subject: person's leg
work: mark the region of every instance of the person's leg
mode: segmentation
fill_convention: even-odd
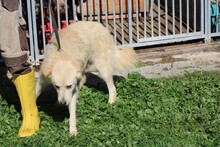
[[[39,126],[40,120],[38,114],[38,109],[36,104],[35,81],[34,71],[31,67],[31,65],[28,61],[29,57],[27,52],[28,48],[26,33],[23,27],[23,23],[22,19],[19,14],[18,6],[15,5],[16,4],[18,5],[18,0],[1,0],[0,9],[0,52],[3,59],[9,71],[13,77],[13,81],[17,91],[20,100],[22,112],[22,116],[23,118],[21,127],[18,133],[19,137],[23,137],[30,136],[34,134],[39,130]]]
[[[22,110],[22,114],[23,118],[22,125],[19,131],[19,134],[17,134],[21,137],[31,136],[39,130],[39,126],[40,120],[38,116],[38,109],[36,105],[36,101],[35,82],[34,71],[32,70],[31,72],[24,75],[21,75],[17,77],[14,81],[15,86],[17,90],[20,100]]]

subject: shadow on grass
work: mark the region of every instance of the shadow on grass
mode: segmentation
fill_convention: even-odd
[[[8,79],[6,75],[7,71],[6,67],[5,67],[4,63],[0,63],[0,94],[3,99],[3,100],[7,101],[7,102],[9,106],[14,105],[15,108],[17,112],[21,112],[21,110],[19,98],[15,87],[11,80]]]
[[[85,84],[85,86],[90,87],[88,88],[93,88],[97,90],[101,91],[107,94],[108,94],[108,89],[106,84],[104,80],[103,80],[99,77],[96,75],[91,73],[87,73],[87,80]],[[119,81],[125,77],[119,76],[113,76],[114,83],[118,81]]]
[[[39,107],[39,110],[44,112],[48,114],[50,116],[56,121],[62,122],[65,118],[69,118],[69,116],[68,107],[66,106],[60,105],[57,100],[57,94],[55,88],[51,85],[48,86],[48,87],[44,89],[38,98],[37,102]],[[106,83],[100,78],[94,74],[90,73],[87,73],[87,79],[85,85],[86,86],[90,88],[92,88],[96,90],[101,91],[106,94],[108,94],[108,91]],[[120,80],[122,77],[118,76],[114,76],[113,78],[115,82],[116,81]]]
[[[65,118],[69,118],[69,114],[67,106],[60,105],[57,100],[57,94],[53,86],[51,85],[50,85],[44,89],[41,93],[37,100],[37,103],[39,111],[43,111],[44,112],[48,115],[52,117],[54,121],[62,122]],[[15,87],[11,81],[5,76],[6,74],[6,69],[4,65],[0,65],[0,90],[0,94],[4,100],[6,100],[9,106],[13,104],[16,110],[16,111],[20,113],[21,112],[21,108],[19,98]],[[106,83],[100,78],[92,73],[89,73],[85,76],[87,76],[87,80],[85,84],[85,86],[90,87],[88,88],[93,88],[96,90],[104,92],[104,93],[108,94],[108,91]],[[121,78],[122,77],[116,76],[114,76],[114,81],[120,80]]]

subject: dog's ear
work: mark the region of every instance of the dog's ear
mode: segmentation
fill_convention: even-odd
[[[72,61],[72,63],[77,69],[77,71],[81,71],[84,65],[83,61],[79,59],[76,59]]]
[[[45,77],[49,77],[51,75],[53,66],[52,62],[51,62],[47,60],[46,60],[42,63],[41,67],[41,71],[42,73]]]
[[[83,68],[84,64],[82,60],[76,59],[72,61],[72,64],[76,67],[77,73],[77,78],[81,78],[83,70]]]
[[[48,43],[46,47],[47,49],[47,53],[46,51],[45,57],[40,69],[43,75],[43,76],[48,77],[51,75],[54,63],[56,61],[57,53],[59,52],[54,51],[57,49],[57,45],[56,44],[51,42],[52,43]]]

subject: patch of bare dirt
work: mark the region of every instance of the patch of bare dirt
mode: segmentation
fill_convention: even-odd
[[[173,50],[169,49],[166,50],[166,47],[163,51],[151,52],[145,52],[147,53],[142,52],[138,54],[139,56],[140,61],[143,66],[134,70],[138,72],[139,72],[144,76],[147,78],[154,78],[167,77],[180,76],[186,74],[184,73],[189,73],[193,72],[198,71],[220,72],[220,44],[217,44],[213,45],[209,45],[211,46],[206,45],[202,47],[203,46],[198,45],[196,49],[195,45],[194,48],[189,48],[186,51],[183,47],[182,50],[178,48]]]

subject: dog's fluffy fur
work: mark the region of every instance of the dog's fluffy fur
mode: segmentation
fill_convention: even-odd
[[[49,78],[56,89],[58,94],[58,101],[61,103],[69,106],[70,118],[70,134],[75,135],[77,134],[76,121],[76,102],[79,90],[81,86],[85,83],[86,79],[85,73],[88,72],[96,71],[101,78],[106,82],[108,89],[109,93],[109,97],[108,102],[111,104],[116,101],[116,89],[113,82],[113,75],[118,73],[123,74],[129,70],[134,67],[134,66],[137,61],[137,56],[134,50],[129,47],[125,47],[120,50],[114,45],[113,36],[109,33],[108,29],[103,26],[100,23],[87,21],[83,21],[81,22],[74,23],[65,29],[59,31],[59,35],[62,49],[61,52],[57,51],[57,43],[54,35],[52,36],[51,41],[47,46],[47,51],[45,55],[45,58],[41,66],[41,75],[37,83],[37,95],[39,95],[44,82],[43,78]]]

